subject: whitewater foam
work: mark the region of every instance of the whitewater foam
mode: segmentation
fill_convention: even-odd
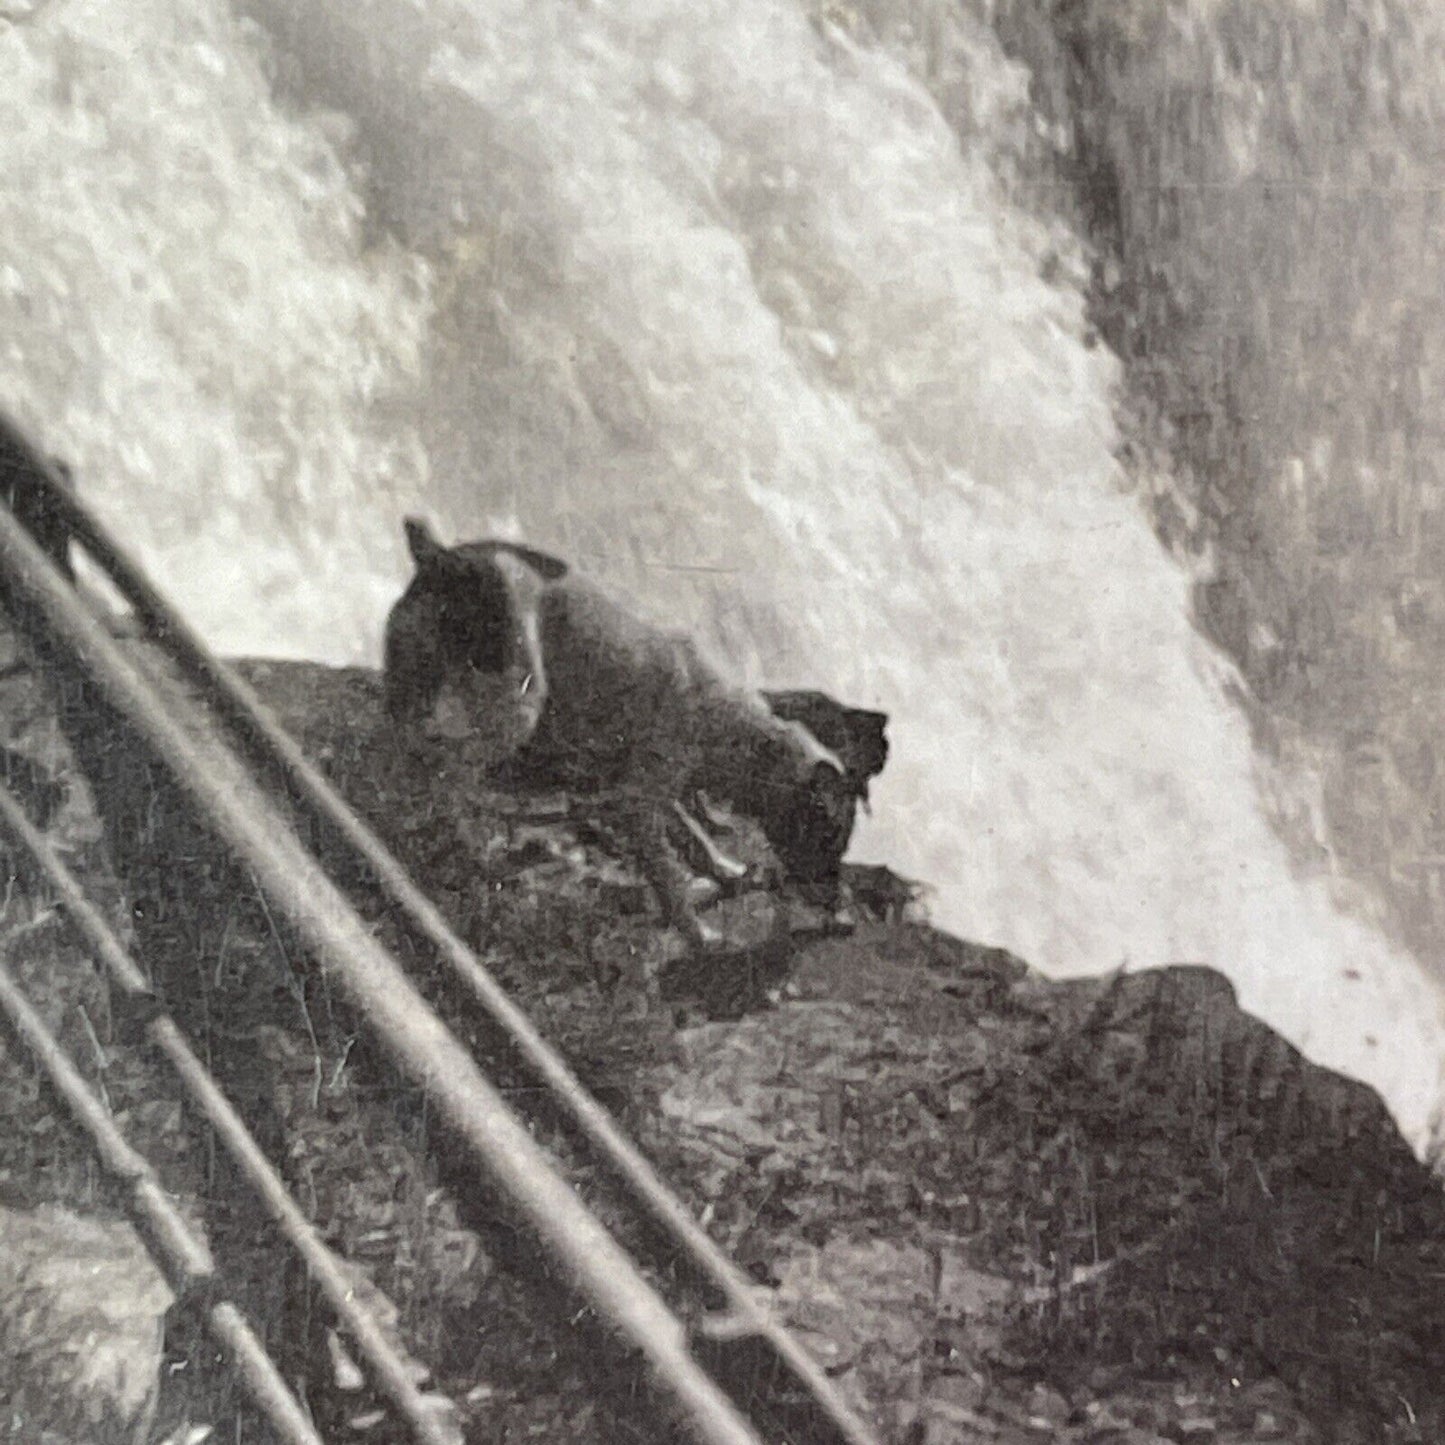
[[[1323,1061],[1375,1082],[1418,1143],[1439,1094],[1442,1031],[1438,995],[1413,962],[1331,904],[1323,881],[1300,878],[1262,816],[1245,725],[1222,692],[1226,669],[1190,627],[1186,578],[1159,549],[1113,462],[1116,361],[1086,338],[1076,245],[1011,202],[994,168],[1000,129],[1028,124],[1025,80],[980,27],[952,30],[946,52],[987,84],[949,121],[903,58],[779,0],[634,0],[618,5],[366,1],[343,7],[251,5],[269,39],[212,3],[126,2],[56,6],[0,37],[12,85],[0,99],[0,318],[6,398],[85,474],[93,494],[219,646],[347,659],[374,655],[382,614],[403,569],[397,515],[422,501],[457,535],[504,527],[566,552],[663,619],[699,629],[753,679],[819,685],[893,714],[894,755],[859,850],[933,882],[938,920],[1058,971],[1205,960],[1230,973],[1245,1002]]]

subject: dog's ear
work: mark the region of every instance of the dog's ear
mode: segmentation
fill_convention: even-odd
[[[404,529],[409,550],[418,570],[423,571],[436,567],[448,556],[448,550],[436,538],[425,521],[415,517],[404,519]]]

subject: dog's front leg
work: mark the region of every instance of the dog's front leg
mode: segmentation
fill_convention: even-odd
[[[621,823],[644,875],[657,896],[665,922],[677,928],[696,950],[716,948],[724,940],[721,932],[698,917],[690,893],[692,877],[673,855],[666,837],[667,805],[654,798],[636,798],[625,804]]]
[[[674,814],[697,849],[703,861],[703,865],[712,878],[721,884],[738,883],[747,877],[748,871],[746,865],[724,852],[690,810],[677,800],[671,805]]]

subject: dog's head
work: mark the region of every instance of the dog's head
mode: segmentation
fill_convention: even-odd
[[[456,736],[473,709],[469,694],[487,677],[498,677],[506,667],[509,641],[514,630],[513,602],[504,575],[490,558],[443,546],[422,522],[407,519],[406,536],[415,567],[413,578],[387,618],[384,649],[385,694],[388,709],[395,722],[421,725],[428,730],[439,721],[444,734]]]
[[[463,744],[462,757],[483,770],[513,755],[536,729],[543,704],[526,638],[526,613],[538,605],[539,590],[567,575],[566,562],[512,542],[488,540],[445,547],[421,520],[407,519],[404,530],[415,570],[408,588],[389,614],[385,637],[385,697],[391,718],[414,738]]]

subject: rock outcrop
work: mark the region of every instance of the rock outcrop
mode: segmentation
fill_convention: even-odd
[[[1445,1439],[1444,1335],[1445,1203],[1370,1091],[1314,1066],[1238,1007],[1228,983],[1206,968],[1166,968],[1069,983],[1050,983],[1004,952],[946,938],[912,915],[908,888],[878,870],[853,871],[857,927],[841,932],[837,914],[750,882],[716,906],[731,948],[703,965],[680,957],[639,877],[617,858],[582,797],[506,794],[418,764],[390,739],[372,673],[252,662],[247,677],[490,964],[890,1442],[951,1442],[1401,1442]],[[382,1084],[363,1037],[198,833],[161,805],[114,850],[119,890],[162,989],[248,1109],[315,1221],[390,1304],[392,1325],[457,1402],[470,1438],[615,1439],[619,1423],[510,1233],[446,1166],[418,1096]],[[246,1304],[293,1353],[290,1367],[336,1393],[336,1362],[323,1337],[307,1331],[304,1282],[264,1272],[255,1216],[225,1179],[192,1175],[180,1188],[207,1219],[219,1259],[250,1284]],[[10,1142],[0,1166],[31,1181],[27,1202],[41,1202],[49,1165]],[[181,1178],[205,1137],[172,1119],[165,1165]],[[101,815],[119,817],[134,800],[121,764],[97,781]],[[366,1420],[370,1403],[342,1392],[333,1421]],[[102,1079],[132,1066],[118,1043],[97,1064]],[[79,1006],[56,998],[59,1024]]]

